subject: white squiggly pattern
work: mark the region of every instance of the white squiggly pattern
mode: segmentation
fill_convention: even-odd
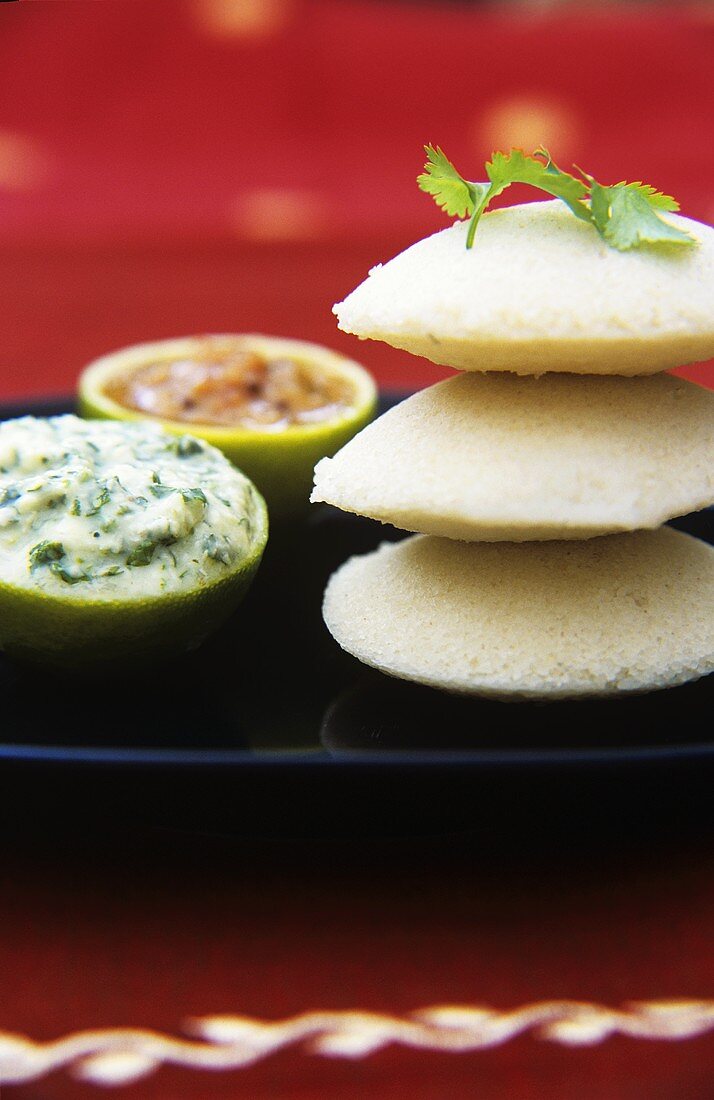
[[[290,1045],[308,1042],[310,1051],[326,1056],[360,1059],[392,1043],[414,1048],[452,1053],[473,1051],[500,1045],[529,1030],[542,1039],[573,1046],[599,1043],[615,1034],[652,1040],[683,1040],[714,1030],[714,1001],[680,999],[634,1002],[618,1009],[577,1001],[544,1001],[505,1012],[482,1006],[443,1005],[426,1008],[404,1017],[357,1011],[309,1012],[281,1021],[266,1021],[244,1016],[214,1016],[186,1021],[184,1031],[193,1038],[175,1038],[145,1029],[121,1028],[78,1032],[54,1041],[35,1042],[25,1037],[0,1031],[0,1084],[15,1084],[32,1080],[64,1067],[84,1081],[105,1086],[128,1084],[167,1064],[194,1069],[235,1070],[248,1066]]]

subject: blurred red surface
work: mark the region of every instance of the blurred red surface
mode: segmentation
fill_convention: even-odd
[[[384,385],[419,386],[444,375],[441,369],[377,344],[361,344],[338,333],[329,307],[365,276],[368,268],[447,222],[415,183],[425,141],[440,142],[458,163],[477,172],[495,144],[546,142],[564,162],[577,161],[602,179],[644,178],[678,197],[685,212],[708,221],[714,217],[714,148],[710,142],[714,76],[711,61],[714,25],[707,7],[526,13],[523,9],[480,10],[468,4],[354,0],[153,0],[149,6],[123,0],[34,1],[0,6],[0,393],[16,395],[71,389],[78,371],[91,357],[133,341],[192,332],[258,329],[319,340],[363,359]],[[691,367],[690,375],[714,385],[712,367]]]
[[[487,1006],[504,1011],[555,997],[618,1008],[642,999],[710,998],[714,978],[710,935],[714,906],[704,841],[658,835],[650,852],[613,830],[601,845],[538,847],[524,836],[521,856],[499,852],[498,828],[481,836],[426,836],[411,840],[386,837],[372,843],[333,838],[329,821],[319,841],[236,841],[218,835],[167,834],[151,859],[135,840],[95,857],[83,841],[75,851],[58,848],[28,868],[27,859],[10,854],[0,874],[4,903],[0,959],[4,976],[0,1028],[48,1041],[80,1028],[147,1027],[178,1037],[185,1019],[226,1013],[276,1021],[310,1009],[380,1011],[398,1017],[435,1004]],[[303,1042],[246,1068],[225,1073],[166,1066],[125,1088],[103,1089],[62,1072],[6,1090],[12,1100],[74,1100],[107,1095],[141,1100],[365,1100],[670,1100],[709,1100],[714,1069],[714,1033],[678,1042],[617,1036],[572,1047],[527,1033],[484,1051],[445,1054],[394,1045],[357,1059],[318,1056]]]
[[[219,0],[73,0],[0,4],[0,398],[69,390],[88,359],[126,343],[193,332],[257,330],[317,340],[362,360],[386,387],[417,387],[444,375],[441,369],[378,344],[362,344],[338,332],[330,309],[373,265],[446,222],[414,184],[427,140],[442,144],[458,164],[480,166],[496,141],[544,140],[563,161],[576,161],[604,180],[643,178],[676,195],[690,216],[714,220],[714,146],[711,139],[714,24],[708,6],[577,10],[547,14],[390,0],[288,0],[244,6]],[[334,847],[313,866],[314,848],[233,847],[199,840],[191,858],[137,871],[131,856],[106,864],[69,852],[39,867],[20,856],[3,864],[2,1028],[45,1040],[85,1027],[144,1026],[177,1033],[184,1017],[237,1011],[273,1019],[308,1009],[370,1009],[401,1013],[447,1001],[509,1008],[546,998],[571,997],[616,1006],[630,999],[711,996],[713,894],[707,845],[617,857],[583,868],[575,852],[567,865],[500,868],[496,856],[487,868],[446,842],[390,843],[378,858]],[[136,1100],[216,1097],[451,1100],[709,1100],[714,1066],[714,1039],[655,1044],[620,1038],[574,1050],[526,1036],[493,1051],[454,1057],[392,1048],[358,1062],[285,1052],[242,1073],[213,1076],[168,1068],[127,1090]],[[99,1090],[61,1075],[6,1091],[24,1100],[94,1096]],[[714,386],[714,369],[704,364],[686,373]]]

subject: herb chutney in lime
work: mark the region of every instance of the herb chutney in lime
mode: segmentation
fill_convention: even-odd
[[[70,600],[124,601],[145,600],[164,593],[188,594],[215,584],[255,556],[256,546],[266,540],[265,505],[252,483],[215,448],[193,437],[169,435],[153,425],[108,421],[86,421],[70,415],[43,419],[25,417],[0,424],[0,582]]]

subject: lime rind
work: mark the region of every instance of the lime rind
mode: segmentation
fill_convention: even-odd
[[[358,363],[328,349],[308,342],[246,334],[239,337],[219,336],[185,338],[138,345],[104,356],[88,366],[80,377],[78,391],[78,412],[84,417],[155,423],[175,435],[191,434],[218,448],[255,484],[266,499],[272,520],[286,520],[307,509],[313,482],[313,469],[320,458],[332,456],[373,418],[377,405],[377,388],[372,376]],[[298,362],[315,366],[349,381],[354,385],[355,401],[344,413],[332,419],[313,424],[298,424],[276,431],[220,426],[162,419],[122,406],[103,391],[108,382],[145,363],[199,352],[207,341],[233,341],[267,356],[294,357]]]
[[[211,633],[225,622],[235,610],[248,590],[262,558],[268,535],[267,509],[256,493],[260,521],[251,553],[228,574],[202,588],[136,599],[131,597],[95,600],[61,596],[0,581],[0,647],[9,657],[31,663],[48,665],[64,669],[91,668],[111,663],[134,664],[172,656],[197,647]]]
[[[261,561],[268,537],[268,513],[265,501],[252,484],[231,466],[224,456],[216,451],[210,463],[202,467],[207,493],[219,473],[245,491],[249,500],[249,536],[243,552],[218,573],[199,570],[194,583],[177,588],[151,582],[147,587],[143,568],[140,578],[106,573],[100,583],[87,588],[77,583],[47,587],[47,576],[37,576],[31,561],[27,568],[27,539],[5,548],[0,566],[0,649],[14,659],[65,669],[93,669],[112,663],[133,665],[172,656],[195,647],[231,615],[244,596]],[[154,465],[160,458],[150,446],[145,455],[139,443],[160,441],[163,447],[171,440],[156,424],[115,425],[131,441],[138,468],[156,480]],[[74,421],[90,439],[89,424],[70,417],[36,420],[26,418],[13,422],[23,430],[13,437],[13,445],[26,460],[28,455],[20,446],[34,440],[41,449],[48,442],[41,430]],[[70,509],[46,509],[46,520],[36,536],[51,540],[69,514],[74,524],[84,522],[84,514]],[[90,444],[95,454],[103,444],[111,460],[115,434],[107,423],[94,429]],[[19,558],[26,566],[19,574],[16,568]],[[59,451],[62,461],[73,456]],[[63,441],[77,443],[72,437],[64,436]],[[39,546],[60,544],[40,541]],[[169,488],[168,495],[181,491]]]

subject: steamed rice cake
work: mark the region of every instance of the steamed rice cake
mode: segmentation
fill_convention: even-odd
[[[312,498],[407,530],[472,541],[586,538],[605,533],[655,527],[667,519],[714,504],[714,392],[666,373],[641,379],[550,374],[539,378],[494,374],[461,374],[413,395],[371,424],[332,457],[317,464]]]
[[[360,660],[388,674],[454,692],[512,698],[549,698],[634,692],[663,688],[701,677],[714,669],[714,548],[696,539],[666,527],[657,530],[566,543],[468,544],[427,536],[415,536],[347,561],[329,580],[323,605],[324,620],[338,644]]]
[[[373,268],[366,280],[334,308],[340,328],[359,337],[379,340],[440,364],[470,371],[496,370],[535,375],[547,371],[627,375],[648,374],[714,356],[714,228],[678,215],[667,214],[665,219],[695,237],[699,246],[655,245],[620,252],[604,242],[593,226],[575,218],[565,204],[557,200],[512,206],[484,214],[472,249],[465,249],[467,222],[459,222],[415,244],[385,264]]]

